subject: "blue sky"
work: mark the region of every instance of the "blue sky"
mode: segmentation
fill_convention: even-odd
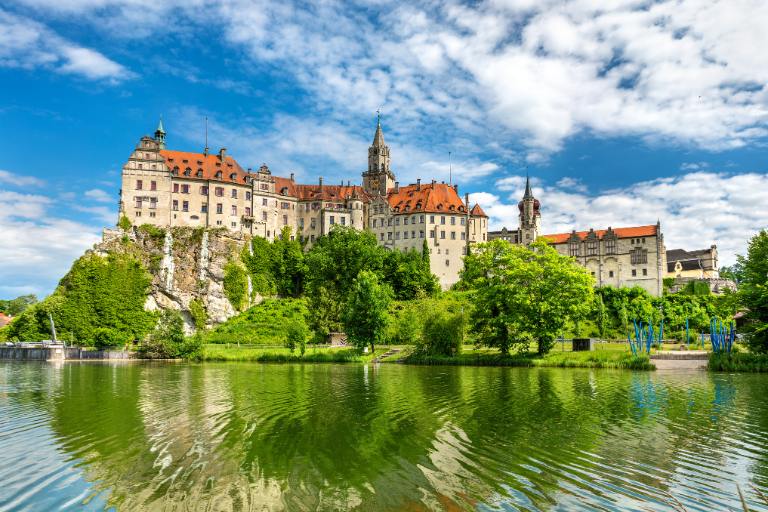
[[[209,144],[214,150],[224,146],[243,166],[256,168],[265,161],[276,174],[295,173],[301,181],[361,179],[378,108],[382,109],[386,140],[392,149],[393,168],[401,182],[448,178],[450,151],[454,178],[490,215],[492,228],[517,225],[516,206],[527,172],[542,204],[545,232],[662,222],[667,248],[701,248],[717,242],[725,264],[744,251],[747,238],[768,224],[768,53],[768,7],[763,1],[615,1],[610,8],[589,0],[491,0],[484,2],[320,2],[308,3],[200,0],[158,2],[147,0],[21,0],[0,6],[0,233],[0,297],[49,293],[74,259],[98,239],[101,227],[115,223],[120,169],[139,137],[152,132],[162,114],[171,149],[202,150],[205,115],[209,118]]]

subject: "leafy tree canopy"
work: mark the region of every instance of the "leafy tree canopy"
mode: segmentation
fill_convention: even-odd
[[[380,283],[378,277],[373,271],[362,270],[354,280],[347,299],[343,317],[344,328],[350,342],[360,349],[368,345],[374,350],[376,345],[385,339],[388,321],[388,309],[392,295],[391,288],[386,284]]]
[[[561,255],[544,241],[536,241],[528,247],[510,244],[502,239],[476,245],[472,253],[466,257],[462,278],[468,288],[475,290],[475,311],[473,317],[473,330],[477,332],[482,343],[499,349],[506,354],[513,345],[527,351],[529,341],[536,340],[539,354],[548,352],[568,319],[576,320],[585,316],[589,311],[592,302],[594,281],[588,272],[569,258]]]
[[[745,327],[748,335],[748,343],[752,351],[763,353],[768,352],[768,230],[763,230],[750,240],[747,257],[739,257],[739,262],[743,269],[742,278],[738,293],[739,302],[746,310],[747,323]]]

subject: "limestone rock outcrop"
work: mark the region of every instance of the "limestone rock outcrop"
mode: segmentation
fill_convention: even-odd
[[[195,299],[203,306],[207,314],[207,327],[213,327],[238,313],[228,299],[224,289],[225,266],[231,261],[238,260],[241,252],[250,242],[250,236],[221,229],[206,230],[202,228],[176,227],[164,230],[159,228],[143,226],[135,227],[126,230],[105,228],[101,242],[95,245],[91,252],[103,256],[113,253],[129,253],[139,259],[152,276],[152,284],[144,307],[148,310],[158,310],[173,309],[181,312],[187,333],[195,331],[190,305]],[[255,297],[251,303],[260,302],[260,297]]]

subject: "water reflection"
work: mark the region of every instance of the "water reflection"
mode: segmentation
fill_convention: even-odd
[[[212,510],[309,509],[410,510],[478,509],[545,510],[670,510],[671,494],[689,510],[739,509],[735,482],[748,492],[752,510],[766,510],[748,486],[768,487],[768,462],[765,449],[768,432],[768,377],[750,375],[662,374],[583,370],[489,368],[418,368],[395,365],[370,366],[229,364],[225,365],[81,364],[60,365],[0,363],[0,496],[0,509],[46,509],[75,504],[94,510],[110,506],[125,510],[172,508],[182,503],[188,508]]]

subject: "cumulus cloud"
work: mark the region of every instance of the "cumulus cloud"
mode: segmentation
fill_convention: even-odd
[[[3,235],[0,239],[0,297],[14,297],[21,293],[35,293],[42,296],[51,292],[54,285],[66,272],[74,259],[78,257],[90,246],[98,240],[98,230],[92,226],[51,216],[54,204],[53,200],[44,196],[33,194],[25,194],[0,190],[0,231]]]
[[[221,28],[222,42],[243,52],[247,59],[291,73],[318,108],[338,120],[382,107],[404,133],[421,143],[424,127],[440,122],[442,130],[523,144],[528,163],[542,163],[570,137],[583,132],[609,136],[626,135],[641,137],[653,143],[679,143],[714,150],[740,147],[768,136],[768,53],[754,50],[768,46],[768,3],[761,0],[734,0],[726,3],[683,0],[592,2],[581,0],[547,1],[491,1],[464,5],[449,1],[404,3],[382,0],[374,5],[336,0],[306,4],[244,0],[172,0],[160,3],[143,0],[80,0],[68,3],[49,0],[22,0],[21,4],[47,16],[79,16],[110,37],[144,37],[149,32],[170,29],[157,21],[172,16],[179,21],[170,30],[199,30],[212,24]],[[13,47],[33,48],[33,60],[43,64],[67,57],[32,38],[19,34]],[[82,51],[67,67],[74,69],[97,62]],[[119,74],[118,68],[103,66],[105,73]]]
[[[0,170],[0,184],[18,187],[42,186],[46,183],[43,180],[30,176],[21,175],[9,172],[10,171]]]
[[[83,194],[88,198],[94,200],[98,202],[102,202],[107,203],[115,201],[115,200],[110,194],[105,191],[101,189],[90,189]]]
[[[690,249],[705,248],[717,243],[723,264],[734,263],[736,254],[744,254],[748,239],[758,231],[768,226],[768,204],[765,200],[765,192],[768,188],[768,174],[758,173],[731,174],[697,171],[676,177],[662,178],[636,183],[618,190],[605,191],[594,194],[564,186],[561,181],[552,186],[534,187],[534,194],[542,204],[542,228],[545,233],[559,233],[580,230],[652,224],[660,220],[667,249],[679,248]],[[513,229],[519,225],[517,204],[523,193],[524,177],[517,176],[515,186],[508,195],[485,192],[471,195],[471,201],[480,203],[490,218],[490,229],[499,229],[504,226]],[[514,182],[511,177],[504,179],[506,183]]]
[[[135,76],[134,73],[98,52],[78,45],[61,37],[44,25],[32,19],[0,9],[0,66],[5,67],[29,69],[41,68],[53,70],[60,73],[77,75],[88,79],[116,83]]]

